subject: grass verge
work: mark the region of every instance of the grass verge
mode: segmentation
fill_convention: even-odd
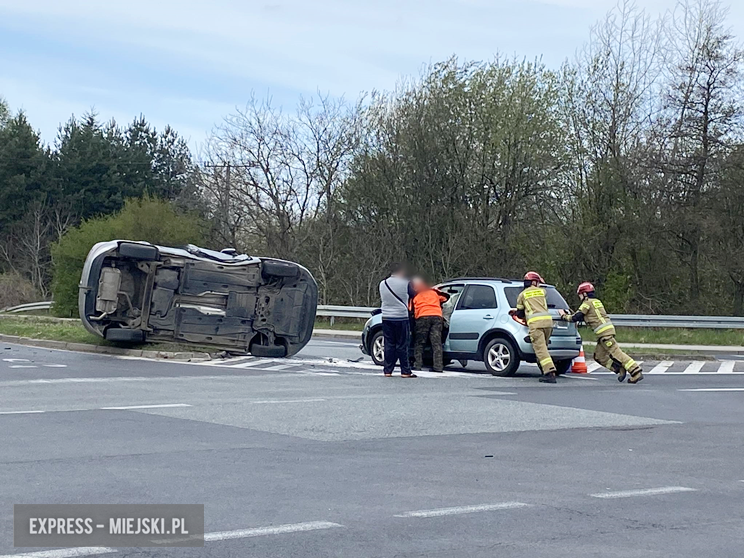
[[[81,343],[105,346],[114,346],[142,350],[149,350],[169,352],[218,352],[219,349],[172,343],[150,343],[134,345],[125,345],[112,343],[85,330],[80,321],[67,321],[61,322],[51,318],[39,316],[32,316],[18,317],[5,315],[0,318],[0,334],[32,338],[36,339],[60,341],[70,343]]]

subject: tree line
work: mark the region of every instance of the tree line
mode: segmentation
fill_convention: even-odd
[[[142,118],[125,128],[97,123],[94,117],[67,122],[53,147],[43,147],[23,116],[0,111],[0,239],[3,270],[16,269],[41,290],[49,289],[49,245],[83,220],[119,211],[125,199],[151,195],[200,214],[206,244],[299,261],[308,267],[319,282],[322,303],[376,305],[377,284],[391,262],[405,260],[435,281],[460,276],[519,276],[532,267],[568,293],[583,279],[596,282],[612,312],[744,314],[744,156],[742,78],[743,50],[726,25],[727,10],[715,0],[682,1],[674,12],[655,18],[624,0],[593,28],[584,49],[558,69],[548,68],[542,62],[500,57],[483,63],[454,58],[433,65],[415,79],[402,81],[393,91],[368,93],[354,102],[321,95],[301,101],[292,113],[255,96],[215,128],[204,148],[201,164],[195,164],[184,142],[170,129],[158,135]],[[45,242],[21,241],[38,237],[43,229]],[[42,251],[41,260],[27,254]],[[17,249],[25,243],[39,248]]]

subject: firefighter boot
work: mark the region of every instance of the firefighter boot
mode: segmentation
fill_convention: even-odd
[[[636,384],[643,380],[643,377],[642,370],[639,366],[635,371],[631,373],[630,378],[628,381],[629,384]]]
[[[612,370],[617,374],[618,378],[617,378],[620,383],[624,382],[627,376],[627,372],[624,367],[618,363],[613,361],[611,367]]]
[[[549,372],[548,374],[544,374],[540,376],[539,382],[552,384],[556,384],[557,383],[556,376],[554,372]]]

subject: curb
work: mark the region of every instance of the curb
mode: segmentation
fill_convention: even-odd
[[[182,362],[200,361],[213,359],[209,353],[201,352],[175,352],[151,350],[129,349],[113,346],[78,343],[71,343],[60,341],[44,340],[0,334],[0,342],[3,342],[50,349],[121,356],[141,357],[159,360],[172,360]]]
[[[361,331],[357,332],[346,331],[342,330],[337,331],[329,330],[314,330],[312,336],[314,338],[339,339],[348,339],[358,341],[360,341],[362,333]]]

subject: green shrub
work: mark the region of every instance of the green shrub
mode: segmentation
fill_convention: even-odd
[[[72,229],[57,243],[52,248],[53,270],[52,290],[54,302],[54,313],[60,316],[78,316],[78,288],[85,259],[91,248],[98,242],[120,239],[144,241],[167,246],[176,246],[190,243],[197,244],[202,243],[203,231],[203,224],[199,218],[193,215],[180,213],[167,201],[147,197],[140,199],[127,200],[123,209],[119,212],[109,216],[87,220],[78,227]]]

